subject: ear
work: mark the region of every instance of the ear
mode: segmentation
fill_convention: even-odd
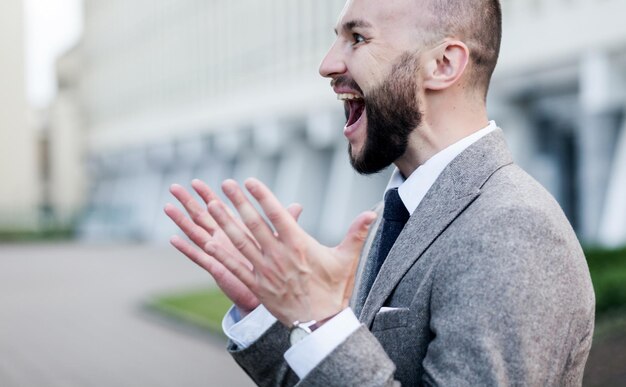
[[[456,40],[445,41],[445,42],[431,50],[427,56],[427,63],[423,66],[424,72],[423,85],[426,90],[443,90],[448,88],[455,84],[464,74],[469,61],[469,49],[463,42]]]

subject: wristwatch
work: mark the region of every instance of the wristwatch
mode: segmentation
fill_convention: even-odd
[[[320,327],[326,322],[335,317],[339,312],[318,321],[313,320],[306,322],[295,321],[292,325],[290,332],[289,340],[292,346],[303,339],[309,335],[314,331]]]
[[[292,325],[290,332],[289,339],[292,346],[303,339],[309,335],[314,331],[321,326],[316,320],[312,320],[308,322],[295,321]]]

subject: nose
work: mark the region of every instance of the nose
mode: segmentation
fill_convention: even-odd
[[[330,48],[326,55],[323,59],[320,65],[319,70],[320,76],[328,78],[333,78],[338,75],[344,74],[347,70],[339,45],[339,38]]]

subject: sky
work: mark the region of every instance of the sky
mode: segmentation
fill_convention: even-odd
[[[41,108],[46,106],[50,103],[56,92],[55,67],[56,58],[76,43],[82,30],[82,0],[24,0],[26,23],[26,71],[27,93],[29,103],[34,107]]]

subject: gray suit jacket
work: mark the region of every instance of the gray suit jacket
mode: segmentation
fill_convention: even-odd
[[[249,348],[240,351],[231,344],[229,349],[236,360],[258,385],[346,386],[439,385],[446,386],[521,385],[528,386],[580,385],[593,334],[595,300],[587,265],[577,238],[557,203],[540,185],[513,163],[501,131],[497,130],[470,146],[446,167],[411,217],[390,252],[370,292],[364,295],[357,279],[353,303],[364,303],[359,318],[362,325],[300,382],[286,364],[282,355],[288,348],[288,330],[277,323]],[[361,256],[367,257],[371,246],[377,242],[375,226]],[[362,259],[358,274],[368,273],[367,259]]]

